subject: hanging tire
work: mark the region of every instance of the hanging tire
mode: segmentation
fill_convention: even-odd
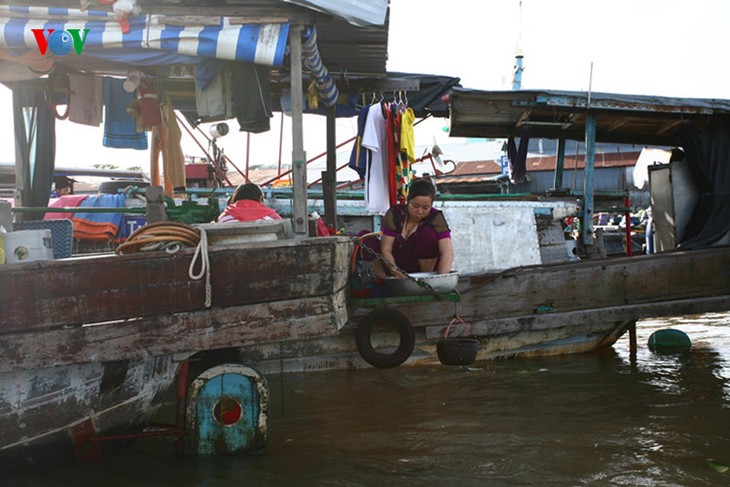
[[[364,317],[357,327],[355,334],[356,338],[356,345],[359,353],[366,362],[375,367],[382,368],[390,368],[399,366],[409,358],[415,346],[415,332],[408,319],[401,313],[393,309],[386,308],[374,310]],[[381,353],[375,350],[370,339],[375,327],[385,327],[398,333],[400,337],[399,346],[391,353]]]

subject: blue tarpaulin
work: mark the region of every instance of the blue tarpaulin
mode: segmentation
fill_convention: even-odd
[[[186,25],[174,16],[145,14],[129,18],[129,30],[126,34],[112,12],[59,8],[0,5],[0,48],[38,50],[39,48],[33,29],[44,29],[44,35],[49,35],[48,30],[89,29],[82,50],[112,49],[139,50],[154,50],[208,58],[241,61],[270,66],[279,66],[283,64],[289,29],[289,23],[233,25],[227,17],[221,17],[218,25]],[[66,56],[79,55],[72,49]]]

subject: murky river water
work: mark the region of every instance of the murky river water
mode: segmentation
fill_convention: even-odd
[[[440,366],[269,376],[270,393],[269,439],[266,453],[246,457],[193,458],[176,456],[171,440],[139,440],[128,450],[115,453],[96,465],[32,469],[0,480],[0,486],[117,486],[128,485],[223,486],[238,485],[265,486],[296,485],[369,486],[373,485],[618,486],[730,486],[730,406],[730,313],[640,322],[637,329],[639,350],[634,364],[630,360],[627,335],[606,352],[556,358],[522,359],[480,363],[468,368]],[[683,330],[694,343],[689,353],[656,355],[647,349],[647,339],[654,330],[670,327]]]

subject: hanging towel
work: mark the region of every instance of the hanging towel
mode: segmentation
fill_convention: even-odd
[[[69,74],[69,88],[70,92],[69,101],[69,121],[98,127],[102,123],[103,103],[103,89],[102,78],[97,76],[84,74]]]
[[[104,134],[103,143],[104,147],[146,150],[148,147],[147,136],[146,132],[137,132],[136,119],[127,112],[127,108],[135,97],[134,93],[129,93],[123,89],[124,79],[105,77],[103,81],[105,116],[104,114]]]

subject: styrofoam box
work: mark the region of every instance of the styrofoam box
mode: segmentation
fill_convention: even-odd
[[[48,228],[39,230],[25,230],[10,232],[2,234],[4,245],[7,263],[13,263],[53,259],[51,232]]]

